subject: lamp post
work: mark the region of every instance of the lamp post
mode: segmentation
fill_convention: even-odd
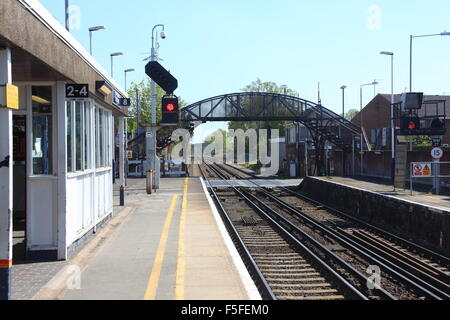
[[[156,28],[161,27],[162,27],[162,31],[161,31],[160,35],[162,39],[166,38],[165,30],[164,32],[165,26],[162,24],[158,24],[153,27],[152,32],[152,42],[151,57],[151,61],[157,61],[158,59],[158,55],[157,48],[155,48],[155,32]],[[152,97],[152,125],[155,126],[157,122],[156,115],[156,84],[152,79],[151,83]],[[156,43],[157,41],[157,36],[156,38]]]
[[[92,57],[92,33],[98,31],[107,29],[103,26],[95,26],[97,27],[93,27],[89,28],[90,47],[90,54]]]
[[[348,87],[344,85],[340,88],[342,91],[342,118],[345,118],[345,89]],[[345,153],[343,148],[342,153],[342,175],[345,176]],[[339,135],[342,140],[343,133],[342,132],[342,126],[340,126],[339,129]]]
[[[126,166],[126,182],[127,180],[129,170],[128,161],[128,117],[125,117],[125,134],[126,132],[125,139],[125,145],[126,155],[124,161],[127,165]],[[126,69],[125,71],[124,69],[125,79],[125,90],[127,93],[127,73],[136,71],[134,70],[136,69]],[[127,181],[125,184],[127,185]]]
[[[126,69],[125,71],[124,69],[125,79],[125,91],[127,91],[127,73],[133,72],[136,70],[134,69]]]
[[[147,148],[147,160],[150,160],[151,166],[155,173],[157,172],[156,163],[156,151],[157,145],[156,134],[157,130],[156,128],[157,122],[156,99],[157,96],[156,91],[156,84],[152,78],[151,83],[152,98],[151,103],[152,117],[151,126],[151,136],[147,135],[147,146],[151,146]],[[158,36],[155,37],[155,32],[158,27],[162,29],[159,35],[162,39],[166,39],[165,27],[164,24],[158,24],[153,27],[152,32],[152,38],[151,61],[158,61],[158,51],[159,47],[158,40]],[[153,179],[153,183],[156,190],[159,186],[159,178],[155,174],[155,179]]]
[[[66,30],[70,32],[69,19],[70,18],[69,15],[69,0],[65,0],[65,22]]]
[[[115,52],[117,53],[113,53],[110,55],[111,59],[111,77],[115,76],[114,75],[113,62],[113,58],[118,56],[122,56],[124,54],[121,52]]]
[[[363,87],[374,85],[373,86],[380,84],[376,81],[372,81],[374,82],[364,84],[360,86],[360,113],[361,133],[360,143],[361,161],[361,176],[363,175],[363,171],[364,151],[364,147],[363,149],[365,136],[363,117],[363,96],[362,98],[363,92]]]
[[[420,35],[416,36],[410,35],[410,92],[412,92],[412,61],[413,51],[412,53],[413,47],[413,39],[418,38],[428,37],[441,36],[450,36],[450,32],[442,32],[438,34],[434,34]]]
[[[393,184],[395,184],[395,133],[394,112],[394,106],[393,108],[394,102],[394,53],[392,52],[384,51],[379,53],[382,55],[391,56],[391,112],[391,146],[392,152],[391,159],[392,157],[391,164],[391,179]]]
[[[342,91],[342,117],[345,118],[345,89],[348,87],[344,85],[340,88]]]

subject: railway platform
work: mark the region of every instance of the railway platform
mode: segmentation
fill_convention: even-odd
[[[347,178],[337,177],[307,177],[298,188],[315,199],[356,217],[423,246],[424,247],[447,256],[450,254],[450,198],[446,196],[439,196],[416,192],[411,196],[409,190],[395,190],[390,186]]]
[[[51,280],[41,290],[33,299],[97,300],[255,300],[260,300],[260,296],[227,233],[217,212],[213,208],[201,178],[169,178],[161,180],[161,189],[151,195],[146,195],[145,179],[129,179],[126,194],[126,207],[88,244]],[[73,270],[81,270],[78,279],[70,279]],[[68,281],[75,285],[67,286]]]
[[[375,193],[383,196],[421,205],[437,210],[445,211],[450,213],[450,196],[442,196],[430,194],[427,193],[414,191],[412,197],[410,191],[411,190],[397,189],[394,191],[392,186],[378,183],[359,180],[350,178],[340,177],[316,177],[319,179],[328,182],[342,185]]]

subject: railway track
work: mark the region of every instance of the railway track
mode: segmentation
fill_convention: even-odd
[[[331,266],[320,257],[308,248],[266,212],[260,208],[243,192],[235,188],[226,188],[219,190],[211,190],[213,196],[233,238],[264,298],[283,300],[317,300],[370,299],[366,289],[361,290],[347,280],[334,270],[336,266]],[[207,179],[214,175],[220,178],[221,173],[207,165],[205,169],[201,169],[203,176]],[[389,297],[383,294],[376,298]],[[345,269],[350,266],[340,266]]]
[[[449,275],[448,262],[446,258],[398,238],[390,234],[359,221],[355,221],[342,213],[338,214],[329,208],[289,189],[283,188],[268,191],[255,185],[251,191],[242,191],[248,199],[254,203],[256,207],[270,213],[271,217],[298,237],[316,254],[321,256],[333,267],[363,292],[361,282],[368,277],[364,273],[368,265],[374,265],[380,268],[383,274],[382,287],[377,294],[366,292],[366,296],[372,299],[449,299]],[[245,178],[255,178],[242,170],[229,166],[215,166],[212,171],[217,171],[209,176],[215,175],[222,179]],[[328,247],[335,249],[327,252]]]

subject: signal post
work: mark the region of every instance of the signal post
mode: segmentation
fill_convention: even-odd
[[[178,88],[178,80],[170,74],[167,70],[156,61],[151,61],[146,65],[145,70],[146,74],[152,79],[152,83],[158,84],[167,94],[167,95],[163,97],[162,106],[162,111],[163,117],[161,125],[177,125],[179,120],[178,98],[172,94]],[[147,148],[146,152],[147,166],[146,171],[151,168],[155,174],[153,181],[155,189],[159,189],[160,173],[160,167],[157,163],[157,156],[156,152],[157,146],[157,142],[156,137],[159,127],[156,120],[156,85],[152,85],[152,122],[151,126],[148,126],[146,136]]]

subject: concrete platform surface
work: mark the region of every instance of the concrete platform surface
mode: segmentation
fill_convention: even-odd
[[[152,195],[145,194],[145,179],[129,179],[126,194],[126,205],[133,208],[132,212],[126,216],[121,224],[110,237],[105,238],[100,249],[93,248],[88,252],[80,252],[80,255],[92,255],[87,264],[82,267],[78,286],[70,287],[57,297],[68,300],[237,300],[246,300],[250,297],[232,256],[224,241],[206,195],[200,178],[169,178],[161,180],[162,188]],[[49,288],[53,286],[50,280]]]
[[[392,185],[385,185],[372,182],[368,182],[350,178],[336,177],[318,177],[317,179],[340,184],[377,193],[385,196],[419,204],[440,210],[450,212],[450,196],[441,196],[414,191],[412,196],[409,190],[398,189],[394,190]]]

